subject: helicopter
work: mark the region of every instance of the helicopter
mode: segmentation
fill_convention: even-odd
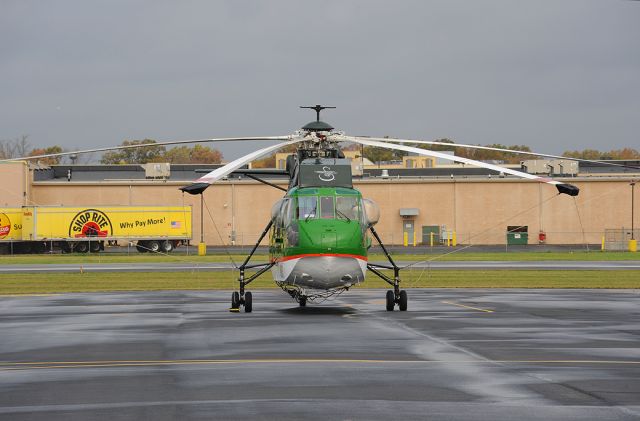
[[[180,190],[189,194],[198,195],[218,181],[232,174],[242,175],[284,191],[284,196],[272,206],[269,221],[243,262],[239,267],[238,290],[232,292],[230,312],[239,312],[241,307],[248,313],[253,311],[253,297],[247,286],[270,269],[275,283],[303,307],[310,301],[327,298],[364,282],[368,270],[391,286],[386,293],[386,311],[406,311],[408,307],[408,293],[401,288],[400,268],[393,259],[375,229],[381,214],[376,203],[366,198],[353,186],[350,162],[341,150],[340,145],[345,142],[412,153],[419,155],[441,158],[489,169],[501,173],[555,186],[559,194],[578,196],[579,188],[574,185],[484,162],[407,145],[440,145],[444,143],[407,139],[384,138],[346,135],[320,119],[321,111],[335,107],[317,105],[299,107],[316,111],[316,119],[290,135],[282,136],[238,137],[186,140],[154,143],[153,146],[172,145],[190,143],[265,140],[279,143],[252,152],[234,160],[206,174]],[[296,153],[287,157],[285,169],[255,169],[247,168],[251,162],[290,145],[296,145]],[[473,145],[446,143],[447,146],[514,152],[521,154],[624,167],[628,165],[530,152],[516,151]],[[127,145],[121,146],[33,156],[10,160],[29,159],[142,147],[150,145]],[[250,264],[250,260],[267,235],[269,239],[269,259],[268,263]],[[373,263],[368,261],[367,253],[372,244],[372,238],[377,242],[389,264]],[[287,189],[261,178],[271,175],[287,176],[289,181]]]
[[[285,195],[273,205],[269,222],[239,269],[239,290],[232,293],[230,311],[239,311],[241,305],[247,313],[253,310],[252,292],[246,290],[247,285],[270,269],[275,283],[303,307],[311,300],[328,297],[364,282],[368,269],[393,287],[386,292],[386,311],[392,311],[397,307],[401,312],[408,309],[408,292],[400,288],[400,268],[392,258],[374,227],[381,214],[376,203],[363,197],[361,193],[353,187],[351,165],[340,149],[339,143],[346,142],[450,159],[549,184],[555,185],[559,193],[575,196],[580,192],[576,186],[487,163],[404,145],[400,143],[422,143],[414,140],[348,136],[340,132],[335,132],[333,127],[320,119],[320,111],[332,107],[316,105],[300,107],[316,110],[316,120],[309,123],[279,144],[255,151],[205,175],[181,190],[191,194],[200,194],[214,182],[231,173],[242,174],[285,191]],[[297,144],[296,153],[287,157],[285,170],[239,169],[250,162],[285,146]],[[259,244],[269,234],[269,263],[248,265]],[[372,242],[368,232],[374,237],[388,260],[388,264],[368,263],[367,254]],[[277,175],[289,176],[289,187],[285,189],[262,180],[259,175]],[[258,269],[253,275],[246,276],[246,269]],[[393,270],[393,277],[389,276],[382,270]]]

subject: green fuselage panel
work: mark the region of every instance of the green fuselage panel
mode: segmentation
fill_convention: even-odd
[[[277,260],[284,257],[325,254],[340,255],[366,256],[367,252],[365,239],[366,229],[360,192],[354,189],[342,188],[320,187],[322,188],[293,188],[288,192],[274,221],[270,237],[270,254],[272,259]]]

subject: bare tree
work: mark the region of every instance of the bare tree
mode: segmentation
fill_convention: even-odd
[[[26,157],[30,150],[30,145],[28,141],[28,135],[22,135],[21,137],[11,140],[0,140],[0,159],[9,159],[13,158]]]
[[[27,139],[28,139],[28,135],[23,135],[20,137],[15,139],[14,144],[15,142],[15,152],[13,152],[17,155],[14,157],[26,157],[31,149],[31,147]]]

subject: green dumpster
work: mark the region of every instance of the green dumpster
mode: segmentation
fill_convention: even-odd
[[[507,245],[528,245],[528,226],[507,226]]]

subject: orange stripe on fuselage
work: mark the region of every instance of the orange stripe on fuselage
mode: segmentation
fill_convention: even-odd
[[[291,256],[287,256],[275,259],[272,259],[272,262],[281,262],[296,259],[307,257],[344,257],[353,258],[365,261],[369,261],[368,260],[367,256],[356,255],[350,254],[342,254],[320,253],[315,254],[303,254]]]

